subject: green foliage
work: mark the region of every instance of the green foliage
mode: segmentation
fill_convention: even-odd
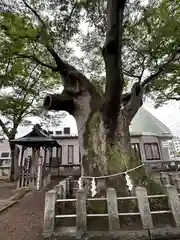
[[[8,86],[6,83],[6,87],[2,88],[0,92],[0,112],[1,116],[0,125],[3,129],[3,133],[9,138],[14,138],[18,127],[21,124],[23,124],[24,120],[27,124],[26,118],[32,116],[38,116],[42,111],[42,101],[47,90],[51,90],[59,81],[56,75],[49,72],[45,69],[41,68],[38,64],[32,64],[24,60],[19,60],[15,62],[16,63],[11,62],[12,65],[7,75],[8,76],[12,76],[13,80],[8,82]]]
[[[14,53],[32,50],[27,47],[29,42],[25,39],[34,39],[37,31],[28,21],[28,19],[17,16],[11,13],[5,13],[1,15],[1,22],[0,26],[4,37],[1,38],[0,52],[1,68],[1,80],[0,103],[0,111],[2,118],[0,122],[4,134],[9,138],[14,138],[18,125],[23,124],[23,120],[27,117],[34,115],[38,115],[41,110],[42,100],[46,91],[52,89],[59,81],[59,76],[48,69],[28,59],[17,57]]]
[[[148,77],[152,77],[145,88],[145,93],[156,101],[158,105],[174,97],[178,97],[179,93],[179,63],[180,29],[180,13],[179,0],[171,2],[166,0],[160,0],[158,1],[149,1],[147,5],[141,1],[128,1],[125,13],[124,30],[122,55],[124,76],[126,81],[126,85],[123,90],[127,90],[126,86],[130,87],[134,81],[139,81],[144,82]],[[86,22],[88,29],[82,33],[82,38],[78,38],[78,46],[80,47],[84,54],[82,58],[90,78],[99,80],[101,83],[101,78],[98,77],[104,74],[104,63],[101,57],[101,52],[105,38],[107,26],[106,17],[106,1],[98,1],[87,7]],[[87,62],[87,58],[90,60]]]
[[[62,27],[61,32],[65,33],[64,26],[56,24],[60,19],[59,15],[54,16],[53,23],[47,16],[43,16],[46,21],[46,26],[43,26],[37,20],[33,14],[18,0],[19,6],[17,6],[14,0],[14,7],[11,3],[11,11],[5,11],[0,13],[0,32],[1,30],[0,42],[0,111],[2,118],[0,122],[4,134],[9,138],[15,137],[18,125],[25,125],[30,124],[26,117],[33,116],[41,116],[43,125],[49,125],[50,122],[58,124],[63,116],[61,114],[57,114],[56,116],[42,112],[42,101],[46,92],[53,91],[56,85],[60,83],[59,74],[52,72],[51,67],[55,66],[54,61],[51,55],[47,50],[46,45],[54,45],[54,47],[58,48],[58,44],[62,45],[61,51],[65,49],[69,52],[65,45],[67,34],[70,39],[72,34],[67,30],[66,35],[62,39],[61,43],[57,41],[60,28]],[[63,8],[61,21],[64,21],[66,9],[69,5],[69,1],[62,1],[61,7]],[[43,2],[37,1],[32,1],[31,3],[36,5],[36,9],[43,7]],[[69,24],[72,24],[74,29],[74,24],[78,19],[73,20],[71,18]],[[49,11],[53,11],[53,3],[49,5]],[[49,28],[53,27],[53,30]]]
[[[12,0],[10,6],[4,1],[4,8],[11,8],[10,12],[1,12],[0,17],[0,28],[2,33],[0,38],[1,48],[4,48],[0,57],[7,65],[8,56],[16,55],[31,56],[31,60],[34,61],[38,59],[41,63],[50,67],[55,67],[56,65],[52,56],[46,47],[49,44],[54,47],[57,53],[63,58],[74,64],[94,82],[99,86],[104,88],[105,84],[104,64],[101,53],[105,38],[107,29],[106,6],[107,1],[91,0],[90,1],[84,0],[80,1],[70,0],[56,1],[58,0],[41,1],[33,0],[29,1],[29,6],[35,10],[35,14],[27,5],[26,1],[18,1]],[[135,81],[142,81],[157,72],[163,66],[165,66],[163,70],[159,72],[145,88],[145,93],[155,99],[158,106],[170,98],[178,98],[179,94],[179,51],[168,65],[165,65],[173,53],[179,50],[180,42],[179,35],[180,37],[180,13],[179,0],[171,2],[167,0],[151,0],[146,4],[142,1],[127,1],[127,6],[125,12],[122,58],[123,59],[125,82],[124,91]],[[76,54],[72,48],[72,43],[81,50],[81,54]],[[6,56],[6,61],[3,57]]]
[[[179,1],[173,1],[173,5],[170,1],[163,0],[159,2],[158,7],[154,6],[150,7],[144,12],[142,20],[141,20],[143,28],[147,36],[142,40],[142,48],[146,54],[146,52],[151,53],[147,62],[148,68],[147,68],[150,73],[157,71],[159,66],[161,66],[166,63],[169,58],[174,54],[174,57],[171,62],[167,65],[165,67],[161,74],[156,78],[152,81],[149,84],[145,89],[146,93],[150,95],[156,102],[156,106],[158,106],[170,99],[176,98],[178,99],[180,91],[179,87],[180,75],[180,70],[179,66],[180,62],[180,12]]]

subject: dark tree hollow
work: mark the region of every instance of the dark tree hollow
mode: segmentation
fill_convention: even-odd
[[[73,101],[70,97],[65,96],[62,94],[49,94],[45,97],[44,101],[43,106],[44,109],[49,110],[62,111],[66,111],[70,114],[74,114],[73,113],[75,109],[75,105]]]

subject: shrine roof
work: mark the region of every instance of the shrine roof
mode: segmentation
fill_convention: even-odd
[[[36,124],[33,128],[31,132],[27,134],[22,137],[12,140],[10,141],[13,142],[19,145],[29,147],[37,147],[35,146],[42,147],[40,146],[49,147],[56,147],[60,146],[57,141],[50,136],[47,131],[46,131],[39,126],[41,125]]]

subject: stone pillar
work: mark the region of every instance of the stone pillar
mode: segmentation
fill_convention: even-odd
[[[21,150],[20,165],[20,170],[19,177],[17,185],[17,188],[20,188],[22,184],[22,176],[23,172],[22,169],[23,163],[23,159],[25,148],[23,145]]]
[[[175,186],[168,185],[167,187],[166,185],[166,190],[168,198],[168,203],[173,215],[176,226],[176,227],[180,227],[180,202],[177,190]]]
[[[56,190],[52,190],[46,193],[45,202],[44,217],[43,234],[46,235],[52,235],[54,231],[55,225],[55,213],[56,197]]]
[[[119,218],[118,211],[117,199],[116,190],[111,188],[108,188],[107,191],[107,202],[108,212],[109,226],[109,230],[119,230],[120,228]]]
[[[144,229],[149,229],[153,228],[153,225],[151,213],[148,199],[147,190],[145,188],[141,187],[136,187],[136,194],[138,202],[138,205],[143,226]]]
[[[175,183],[176,181],[176,186],[177,190],[180,190],[180,176],[176,174]]]
[[[37,160],[37,173],[36,188],[38,190],[40,190],[42,186],[42,169],[43,159],[40,155]]]
[[[81,236],[87,231],[87,218],[86,201],[86,194],[84,190],[82,189],[81,189],[77,191],[76,196],[76,218],[77,234],[77,238],[80,238],[81,240]]]
[[[160,176],[161,184],[165,186],[170,184],[169,179],[168,173],[164,172],[160,172]]]

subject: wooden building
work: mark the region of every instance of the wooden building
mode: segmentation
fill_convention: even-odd
[[[59,159],[60,147],[57,141],[52,138],[49,134],[38,125],[35,125],[32,131],[26,135],[20,138],[11,141],[16,144],[21,146],[21,153],[19,169],[20,174],[19,175],[18,187],[24,187],[28,186],[37,190],[48,185],[51,180],[51,176],[52,154],[53,150],[55,147],[56,154],[56,158]],[[27,148],[31,150],[31,155],[25,158],[24,154]],[[49,155],[48,164],[47,163],[48,154]]]

